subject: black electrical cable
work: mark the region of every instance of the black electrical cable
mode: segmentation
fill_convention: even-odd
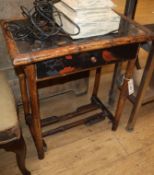
[[[33,4],[34,4],[33,8],[29,10],[26,7],[22,6],[21,7],[22,15],[27,19],[25,24],[13,23],[9,23],[7,27],[7,30],[12,32],[15,39],[18,40],[22,40],[32,37],[39,40],[45,40],[53,36],[58,35],[68,36],[71,35],[77,35],[80,33],[80,29],[78,25],[71,20],[61,12],[60,12],[54,7],[54,3],[59,1],[61,0],[35,0]],[[61,16],[63,16],[69,20],[77,29],[77,33],[73,34],[66,32],[62,29],[63,25],[62,21]],[[57,25],[54,19],[55,16],[58,17],[59,23],[60,21],[59,25]]]
[[[80,33],[80,27],[75,23],[68,17],[63,13],[59,11],[54,7],[54,3],[61,1],[59,0],[34,0],[34,5],[30,10],[23,6],[21,6],[22,15],[27,18],[23,24],[16,22],[10,23],[6,25],[6,29],[12,33],[15,40],[23,40],[30,39],[34,38],[34,39],[43,41],[53,36],[63,36],[67,37],[77,35]],[[66,31],[63,30],[63,26],[62,17],[63,17],[69,21],[70,23],[76,27],[77,31],[76,33],[70,33]],[[55,21],[54,17],[58,18],[59,24],[57,25]],[[116,31],[112,31],[104,35],[107,35],[113,33],[113,34],[117,32],[117,29]]]

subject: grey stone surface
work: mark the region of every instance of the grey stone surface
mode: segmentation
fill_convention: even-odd
[[[11,63],[11,61],[8,53],[4,39],[2,33],[1,29],[0,32],[0,69],[4,68],[3,69],[6,67],[10,67]]]
[[[0,0],[0,19],[1,19],[15,18],[23,15],[21,15],[20,6],[23,5],[27,7],[27,8],[31,7],[33,0]]]
[[[14,80],[18,79],[14,70],[14,68],[9,69],[5,70],[6,75],[9,81],[10,80]]]

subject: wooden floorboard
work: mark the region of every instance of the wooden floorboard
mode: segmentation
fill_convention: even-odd
[[[28,150],[27,159],[27,166],[31,171],[33,175],[84,175],[122,175],[124,174],[139,175],[139,173],[152,175],[154,172],[152,161],[154,161],[154,153],[153,149],[154,143],[154,109],[154,103],[143,107],[140,111],[138,120],[134,132],[127,132],[125,129],[126,125],[131,109],[131,104],[127,102],[121,122],[117,132],[111,132],[111,123],[107,120],[104,121],[89,127],[83,125],[59,134],[49,137],[45,139],[48,145],[48,151],[46,152],[46,156],[44,160],[37,160],[36,151],[27,127],[24,122],[23,117],[23,110],[20,108],[20,116],[24,135],[27,145]],[[70,111],[82,103],[88,101],[92,86],[90,86],[88,94],[80,97],[77,97],[72,93],[49,99],[41,102],[41,114],[56,114],[58,110],[59,114]],[[15,156],[11,153],[7,153],[4,151],[0,150],[0,175],[9,175],[7,174],[21,175],[16,165]],[[107,102],[108,89],[111,79],[111,74],[105,74],[107,75],[102,75],[101,86],[99,93],[100,98]],[[90,80],[91,85],[93,81],[93,75]],[[66,99],[69,99],[68,104],[66,103]]]
[[[135,18],[136,21],[142,24],[145,24],[154,23],[154,1],[152,0],[138,0],[138,2]],[[113,3],[114,1],[117,5],[116,9],[121,12],[122,12],[124,11],[124,7],[126,0],[113,0]]]

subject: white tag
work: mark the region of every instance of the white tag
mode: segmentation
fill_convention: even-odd
[[[134,83],[133,79],[130,79],[128,82],[128,91],[129,95],[132,95],[134,92]]]

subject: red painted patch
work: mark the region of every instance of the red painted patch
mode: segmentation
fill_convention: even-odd
[[[65,67],[64,69],[59,72],[59,73],[63,75],[64,74],[74,71],[76,69],[73,67]]]
[[[68,55],[64,57],[68,60],[71,60],[73,58],[72,55]]]
[[[103,51],[102,52],[102,56],[105,61],[107,61],[107,62],[116,60],[116,59],[112,54],[112,53],[106,50],[105,50]]]

